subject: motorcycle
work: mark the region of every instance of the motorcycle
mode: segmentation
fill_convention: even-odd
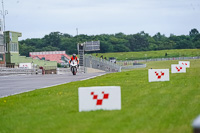
[[[77,62],[78,61],[74,60],[72,61],[71,61],[70,65],[71,71],[73,75],[76,75],[77,71]]]

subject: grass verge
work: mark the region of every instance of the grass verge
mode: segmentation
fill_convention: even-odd
[[[191,68],[187,69],[187,73],[177,74],[170,74],[170,82],[156,82],[148,83],[148,68],[170,68],[170,64],[177,64],[178,61],[147,62],[147,68],[139,69],[118,73],[109,74],[89,80],[74,82],[53,87],[33,91],[3,98],[0,98],[0,133],[8,133],[12,132],[17,133],[25,133],[29,132],[36,133],[68,132],[73,133],[85,133],[83,132],[92,133],[100,133],[104,132],[109,133],[122,133],[126,132],[137,133],[186,133],[191,132],[191,122],[196,116],[200,114],[200,106],[199,102],[200,96],[200,60],[191,60]],[[88,86],[121,86],[122,96],[122,110],[118,111],[104,111],[78,112],[78,87],[85,87]]]
[[[200,56],[200,49],[175,49],[171,50],[164,50],[152,51],[148,51],[132,52],[123,52],[107,53],[98,53],[98,57],[100,57],[102,55],[108,59],[110,58],[108,57],[114,57],[118,60],[133,60],[146,59],[157,58],[161,58],[178,57],[187,57]],[[167,53],[167,56],[165,56],[165,53]],[[96,54],[93,54],[93,56],[96,56]]]

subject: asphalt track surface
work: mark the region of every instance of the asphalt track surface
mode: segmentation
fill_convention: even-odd
[[[68,73],[63,75],[23,75],[3,76],[0,76],[0,98],[12,95],[19,94],[25,92],[32,91],[36,89],[44,88],[57,85],[71,82],[76,81],[84,80],[92,78],[106,74],[105,72],[101,73],[89,73],[83,74],[85,73],[77,73],[77,75],[72,75],[72,73]]]

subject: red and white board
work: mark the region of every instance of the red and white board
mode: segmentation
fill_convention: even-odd
[[[169,69],[149,69],[148,72],[148,76],[149,82],[164,81],[169,81]]]
[[[171,67],[171,73],[186,73],[186,67],[182,65],[178,64],[172,64]]]
[[[191,67],[190,66],[190,61],[179,61],[179,65],[185,66],[187,68]]]
[[[32,63],[19,63],[19,68],[30,69],[32,69],[32,65],[33,67]]]
[[[101,110],[121,110],[121,88],[118,86],[101,86],[97,87],[81,87],[78,89],[79,103],[79,112],[84,111]]]

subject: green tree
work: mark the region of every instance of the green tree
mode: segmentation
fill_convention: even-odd
[[[195,28],[193,29],[189,32],[190,37],[194,37],[199,34],[199,31]]]
[[[73,38],[62,38],[61,45],[60,46],[60,50],[65,51],[66,51],[66,53],[70,54],[77,53],[77,44],[75,39]]]
[[[196,36],[192,38],[192,42],[193,42],[195,48],[200,48],[200,34],[196,34],[198,35],[194,35]]]
[[[148,43],[148,38],[145,36],[140,34],[136,34],[134,35],[130,35],[128,41],[129,39],[130,49],[133,51],[144,51],[148,50],[149,42]]]
[[[129,52],[131,50],[129,48],[122,44],[117,44],[116,46],[115,44],[114,51],[115,52]]]
[[[185,39],[183,40],[181,40],[181,41],[177,43],[177,47],[175,48],[180,49],[185,49],[194,48],[194,44],[189,40]]]
[[[19,54],[25,56],[29,57],[29,52],[34,52],[36,48],[33,46],[29,46],[24,43],[25,44],[19,44]]]
[[[103,53],[109,52],[113,52],[113,45],[110,44],[106,41],[101,41],[100,44],[100,52]]]
[[[50,46],[56,47],[60,47],[61,39],[62,34],[59,32],[52,32],[48,35],[45,35],[43,39],[44,43],[43,42],[43,47]]]
[[[121,32],[114,34],[110,34],[90,35],[85,35],[83,34],[75,36],[69,35],[71,34],[56,32],[51,32],[50,34],[46,35],[42,38],[28,39],[20,41],[19,40],[20,46],[20,54],[23,55],[28,56],[29,51],[30,52],[39,51],[55,51],[59,50],[66,51],[66,53],[70,54],[77,53],[77,43],[82,43],[88,41],[95,41],[99,40],[100,42],[100,51],[98,51],[103,53],[108,52],[116,52],[139,51],[156,50],[171,49],[175,49],[198,48],[200,47],[199,45],[200,35],[198,30],[194,28],[189,33],[189,35],[184,35],[178,36],[171,34],[169,38],[159,32],[153,36],[151,36],[143,31],[139,32],[141,33],[126,35]],[[93,53],[91,52],[86,52],[89,53]]]
[[[61,49],[57,47],[47,46],[45,47],[44,47],[39,51],[59,51]]]
[[[200,49],[200,40],[199,40],[194,43],[194,44],[196,48]]]

